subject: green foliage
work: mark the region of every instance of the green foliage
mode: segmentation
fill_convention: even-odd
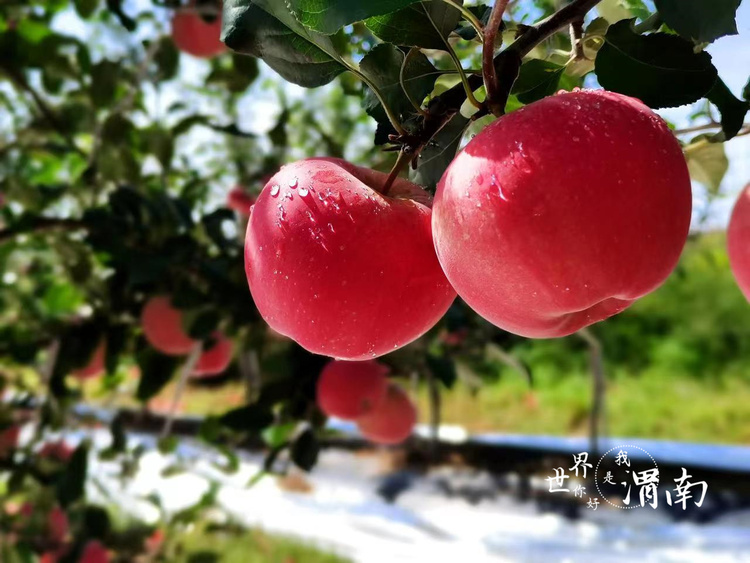
[[[685,38],[699,42],[711,42],[724,35],[737,35],[736,12],[742,0],[715,0],[709,3],[702,0],[655,0],[656,8],[666,24]]]
[[[605,37],[605,43],[599,51],[596,61],[596,76],[604,88],[639,98],[652,108],[674,107],[694,102],[707,94],[716,82],[717,72],[707,52],[696,53],[691,43],[678,37],[664,33],[640,35],[633,30],[634,20],[626,20],[610,26]]]
[[[461,17],[460,12],[452,6],[440,1],[412,3],[409,7],[365,20],[365,24],[377,37],[386,42],[397,45],[444,50],[446,46],[446,41],[451,32],[454,31]]]

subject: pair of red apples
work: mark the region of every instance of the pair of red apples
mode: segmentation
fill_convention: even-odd
[[[533,338],[563,337],[620,312],[664,282],[677,263],[688,234],[692,204],[690,179],[681,147],[664,121],[638,100],[611,92],[590,90],[559,93],[501,117],[478,134],[454,159],[439,182],[434,200],[420,187],[399,177],[384,195],[385,174],[335,159],[313,158],[286,165],[268,181],[250,212],[245,245],[246,274],[257,309],[272,328],[313,352],[342,360],[365,360],[384,355],[415,340],[435,325],[458,295],[477,313],[505,331]]]
[[[184,328],[183,313],[173,305],[169,296],[159,295],[148,300],[141,311],[141,325],[147,341],[156,349],[165,354],[175,356],[188,355],[198,342],[187,334]],[[212,344],[202,351],[192,370],[191,375],[196,378],[216,376],[224,372],[231,362],[233,351],[232,341],[222,333],[217,331],[212,334]],[[104,373],[105,369],[106,341],[101,342],[85,366],[74,371],[72,375],[82,380],[98,377]]]

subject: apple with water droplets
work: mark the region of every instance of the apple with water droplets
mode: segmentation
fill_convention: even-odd
[[[741,193],[733,209],[727,233],[728,252],[732,271],[739,287],[747,299],[750,300],[750,184],[748,184]]]
[[[252,209],[245,240],[245,266],[250,289],[259,312],[274,330],[291,338],[311,352],[346,360],[366,360],[388,353],[413,341],[432,327],[448,309],[455,295],[438,263],[432,241],[430,198],[419,186],[398,177],[384,196],[387,175],[334,158],[313,158],[286,165],[268,181]]]
[[[179,9],[175,11],[172,20],[172,38],[177,48],[181,51],[200,58],[211,58],[224,52],[226,48],[220,39],[222,26],[221,8],[219,4],[217,15],[204,19],[198,11],[207,3],[192,0],[186,9]]]
[[[385,397],[388,384],[387,375],[389,371],[388,367],[381,363],[373,360],[356,362],[333,360],[323,368],[317,383],[317,403],[321,410],[329,416],[333,416],[347,420],[354,420],[366,414],[376,408]]]
[[[662,284],[675,267],[688,236],[692,203],[690,180],[682,149],[664,121],[638,100],[606,91],[577,91],[548,97],[497,119],[474,138],[454,159],[439,182],[433,208],[433,231],[438,258],[453,287],[471,308],[498,327],[523,336],[539,338],[562,337],[620,312]]]
[[[415,407],[404,390],[392,382],[388,387],[384,399],[372,410],[357,420],[357,425],[360,432],[364,437],[373,442],[386,445],[400,443],[410,436],[417,419],[417,412]]]

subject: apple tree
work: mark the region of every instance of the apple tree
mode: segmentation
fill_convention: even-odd
[[[692,203],[690,174],[711,200],[726,169],[723,143],[749,132],[750,87],[738,96],[720,77],[706,46],[736,32],[737,0],[720,3],[628,0],[498,0],[488,4],[458,0],[288,0],[141,0],[37,0],[0,6],[0,305],[0,471],[4,501],[0,512],[0,557],[9,561],[106,561],[160,556],[150,527],[124,533],[112,526],[106,510],[85,500],[87,468],[93,456],[120,465],[124,476],[135,474],[142,449],[127,440],[127,427],[149,419],[165,454],[176,451],[173,415],[188,382],[242,380],[246,390],[242,405],[206,419],[194,433],[224,456],[226,471],[237,469],[236,446],[248,440],[267,449],[266,472],[282,471],[290,462],[308,471],[315,465],[327,415],[356,420],[363,436],[377,443],[395,443],[409,437],[417,415],[407,393],[387,375],[425,377],[433,399],[432,423],[438,422],[440,390],[456,383],[458,360],[482,375],[500,361],[529,377],[529,369],[504,349],[522,338],[554,338],[576,333],[591,347],[598,409],[603,391],[600,343],[588,326],[616,314],[660,285],[672,271],[688,235]],[[111,447],[96,451],[85,438],[73,447],[54,437],[90,421],[79,407],[89,380],[98,382],[101,394],[129,395],[144,411],[124,411],[111,420]],[[694,126],[678,131],[652,111],[695,103]],[[147,404],[170,384],[175,391],[165,416],[149,416]],[[266,113],[270,102],[276,114],[263,132],[250,126],[246,113]],[[208,497],[182,520],[196,517],[213,499]],[[311,91],[293,100],[297,86]]]

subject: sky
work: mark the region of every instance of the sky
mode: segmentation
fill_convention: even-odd
[[[739,35],[721,38],[708,48],[721,77],[738,97],[750,78],[750,0],[746,0],[740,6],[737,19]],[[706,228],[721,228],[725,226],[737,194],[750,180],[750,135],[725,143],[730,162],[730,168],[722,184],[721,196],[712,206]],[[281,110],[277,93],[271,88],[263,87],[263,77],[273,77],[274,72],[264,66],[261,77],[238,104],[239,126],[243,129],[263,134],[273,127]],[[166,87],[156,96],[154,92],[147,92],[147,105],[156,115],[161,115],[169,105],[188,96],[184,89],[175,87]],[[205,62],[184,55],[181,62],[180,81],[197,87],[201,87],[208,68]],[[71,34],[82,36],[87,28],[71,10],[55,22],[57,28]],[[658,111],[679,128],[688,125],[688,117],[694,109],[690,106]],[[146,37],[152,37],[155,31],[164,32],[168,31],[169,10],[157,10],[154,24],[156,29],[140,26],[139,33]],[[290,102],[310,99],[310,91],[294,85],[284,83],[284,94]],[[125,0],[125,10],[129,13],[137,13],[152,6],[151,0]],[[127,33],[123,30],[123,37],[101,38],[103,42],[112,42],[107,48],[128,43]],[[703,198],[701,188],[695,185],[696,208],[700,206]],[[203,132],[190,141],[197,149],[201,144],[200,135],[212,134],[205,130],[195,130]],[[205,111],[222,111],[217,107],[209,107]],[[335,83],[322,88],[336,88]],[[219,186],[218,192],[225,193],[225,189]],[[205,98],[195,98],[206,104]]]

